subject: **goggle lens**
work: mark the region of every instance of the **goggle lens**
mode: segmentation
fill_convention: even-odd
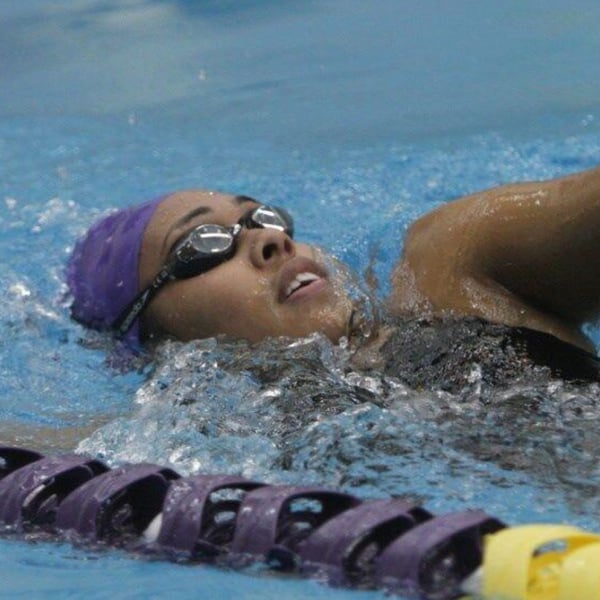
[[[179,279],[197,276],[211,269],[230,258],[235,251],[235,240],[243,226],[249,229],[256,228],[274,229],[284,232],[291,237],[293,236],[293,221],[290,215],[285,210],[262,205],[247,213],[234,227],[226,227],[214,224],[203,224],[194,229],[182,240],[176,246],[167,268],[172,278]]]
[[[247,219],[243,219],[241,224],[249,228],[255,227],[270,228],[286,232],[291,237],[293,237],[293,221],[288,212],[282,209],[265,206],[260,206],[249,214]]]
[[[230,249],[233,243],[233,237],[231,231],[227,228],[217,225],[203,225],[195,229],[187,238],[186,242],[191,245],[194,251],[200,254],[209,255],[209,254],[226,252]]]

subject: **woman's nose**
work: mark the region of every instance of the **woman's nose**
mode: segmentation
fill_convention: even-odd
[[[246,232],[246,240],[250,248],[250,259],[254,266],[261,268],[285,259],[293,258],[296,253],[294,242],[286,233],[275,229],[264,229],[253,229]]]

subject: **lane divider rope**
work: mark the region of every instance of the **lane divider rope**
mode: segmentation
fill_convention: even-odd
[[[41,531],[78,543],[101,543],[177,561],[193,561],[237,567],[260,561],[274,569],[318,578],[332,585],[380,589],[407,597],[438,600],[477,598],[528,600],[600,600],[600,535],[563,525],[531,525],[512,527],[478,509],[435,516],[424,508],[399,499],[363,500],[347,493],[319,487],[271,485],[231,475],[198,475],[183,477],[172,469],[152,464],[133,464],[111,469],[101,461],[84,455],[45,456],[26,448],[0,447],[0,523],[14,532]]]

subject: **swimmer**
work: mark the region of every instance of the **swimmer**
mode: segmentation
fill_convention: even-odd
[[[295,239],[292,220],[284,209],[266,206],[250,197],[203,191],[179,191],[138,206],[118,211],[100,221],[77,243],[68,267],[68,283],[73,297],[72,314],[77,321],[96,329],[113,331],[129,345],[147,344],[169,337],[184,341],[222,335],[254,341],[275,336],[302,337],[320,331],[334,343],[353,334],[357,308],[348,294],[343,280],[318,250]],[[540,332],[589,354],[596,351],[581,327],[600,316],[600,168],[549,181],[512,184],[477,193],[448,203],[418,219],[408,230],[400,260],[393,273],[391,296],[386,303],[391,318],[477,317],[487,323]],[[370,344],[380,345],[386,340],[385,327],[371,335]]]

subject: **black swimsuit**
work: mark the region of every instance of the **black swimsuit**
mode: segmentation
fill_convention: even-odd
[[[492,387],[505,387],[517,380],[528,381],[535,379],[552,377],[579,382],[600,382],[600,360],[597,356],[548,334],[521,327],[517,328],[493,324],[477,318],[412,319],[397,319],[393,321],[393,332],[381,349],[384,362],[384,373],[400,379],[414,389],[440,389],[456,393],[476,380]]]

